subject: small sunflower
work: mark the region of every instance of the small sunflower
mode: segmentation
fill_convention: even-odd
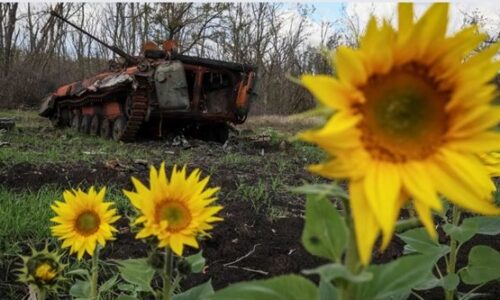
[[[222,208],[222,206],[208,206],[217,199],[214,195],[220,188],[206,188],[210,177],[200,180],[201,172],[198,168],[186,175],[186,166],[179,171],[175,165],[169,181],[166,175],[164,162],[157,171],[152,165],[150,171],[150,188],[145,187],[140,181],[133,177],[131,178],[137,192],[124,191],[125,195],[129,198],[131,202],[138,210],[141,215],[133,223],[143,225],[136,237],[138,239],[156,236],[159,242],[158,247],[170,247],[177,255],[182,256],[184,244],[196,248],[200,247],[196,239],[199,235],[206,235],[208,230],[214,228],[210,223],[223,220],[215,216]]]
[[[113,240],[113,232],[118,231],[111,224],[120,218],[116,213],[116,209],[110,207],[114,204],[111,202],[103,202],[105,194],[105,188],[103,188],[97,193],[92,186],[86,193],[81,190],[64,191],[63,195],[65,202],[57,201],[51,206],[57,215],[50,220],[58,224],[51,227],[53,235],[64,241],[61,248],[70,247],[70,253],[76,253],[80,260],[86,251],[90,256],[93,256],[97,243],[104,247],[106,240]]]
[[[56,291],[59,286],[59,283],[64,280],[62,272],[66,265],[61,262],[62,255],[56,251],[49,251],[47,245],[42,251],[38,251],[32,247],[30,256],[21,256],[22,262],[22,267],[17,270],[19,274],[18,278],[20,282],[36,285],[40,290],[44,289],[47,290]]]
[[[448,17],[448,3],[434,3],[418,21],[414,22],[413,7],[411,3],[400,3],[398,7],[398,31],[385,19],[380,26],[372,16],[358,50],[340,46],[332,57],[337,76],[317,75],[303,75],[301,81],[321,103],[335,112],[322,128],[301,133],[300,137],[325,149],[331,156],[332,160],[310,167],[311,171],[331,179],[349,179],[350,200],[361,261],[366,264],[370,261],[372,248],[380,232],[383,236],[382,248],[386,247],[391,239],[401,207],[411,199],[419,217],[431,236],[436,236],[431,211],[442,211],[439,195],[472,212],[491,215],[500,213],[500,209],[492,203],[492,193],[495,188],[490,178],[490,172],[480,159],[482,154],[500,150],[500,134],[492,130],[500,120],[500,108],[491,104],[498,88],[489,81],[498,73],[500,64],[493,59],[500,47],[496,44],[478,53],[473,52],[486,37],[474,27],[467,28],[450,37],[446,36]]]

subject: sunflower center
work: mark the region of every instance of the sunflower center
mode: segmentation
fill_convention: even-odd
[[[356,108],[363,117],[359,125],[362,132],[362,140],[366,149],[375,159],[399,162],[414,159],[422,159],[433,153],[441,143],[447,124],[447,119],[445,111],[445,106],[450,97],[448,92],[439,89],[438,85],[429,74],[425,66],[412,63],[398,68],[385,75],[376,75],[369,79],[366,85],[360,88],[367,100]]]
[[[52,267],[47,263],[42,263],[36,268],[35,273],[35,277],[39,280],[46,282],[48,282],[52,280],[56,275],[56,273]]]
[[[78,232],[82,235],[87,236],[92,234],[98,231],[100,224],[100,219],[98,215],[94,212],[92,211],[83,211],[77,218],[75,222],[75,227]]]
[[[164,201],[158,205],[156,219],[159,221],[164,220],[168,222],[168,230],[174,232],[179,231],[187,227],[190,223],[192,218],[190,212],[183,203],[175,201]]]

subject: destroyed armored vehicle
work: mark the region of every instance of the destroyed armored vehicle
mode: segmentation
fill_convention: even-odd
[[[82,80],[61,86],[44,98],[39,112],[41,116],[49,118],[56,127],[71,127],[83,133],[129,142],[142,135],[160,137],[166,133],[180,130],[185,134],[201,138],[223,142],[228,138],[228,123],[240,124],[245,121],[249,110],[250,98],[254,95],[255,67],[248,65],[201,58],[177,54],[175,42],[165,41],[161,50],[155,43],[149,42],[144,44],[141,57],[129,55],[117,47],[108,45],[54,12],[52,14],[94,39],[121,57],[121,62],[110,62],[110,70]]]

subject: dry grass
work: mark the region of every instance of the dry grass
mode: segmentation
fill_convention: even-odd
[[[287,134],[294,135],[298,132],[303,130],[319,126],[324,122],[323,118],[319,117],[314,117],[297,114],[297,115],[284,116],[282,115],[272,115],[250,116],[244,124],[237,127],[243,129],[250,129],[266,127],[271,127],[280,131]]]
[[[14,118],[16,123],[16,127],[38,127],[51,126],[50,121],[46,118],[40,117],[37,111],[33,110],[11,109],[7,110],[0,110],[0,117],[5,117]]]

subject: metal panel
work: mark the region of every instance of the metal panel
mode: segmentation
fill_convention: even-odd
[[[158,66],[154,76],[155,82],[155,87],[160,109],[165,110],[185,110],[189,109],[189,100],[188,87],[184,70],[183,63],[176,61],[171,61],[171,62]]]

